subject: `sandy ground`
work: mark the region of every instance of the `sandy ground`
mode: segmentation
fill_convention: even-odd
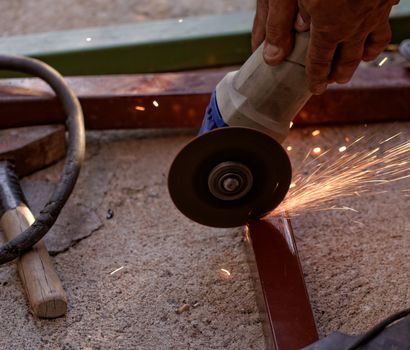
[[[166,172],[177,150],[192,137],[135,132],[95,132],[88,135],[87,161],[75,190],[59,222],[71,220],[70,227],[57,224],[58,229],[83,230],[85,221],[90,214],[97,216],[101,225],[96,229],[90,229],[90,235],[53,259],[68,295],[69,309],[67,316],[53,321],[36,320],[29,313],[14,264],[0,267],[1,349],[264,349],[260,321],[240,229],[217,230],[200,226],[183,217],[172,204],[166,191]],[[408,180],[384,186],[385,193],[349,198],[328,205],[346,206],[356,210],[305,212],[292,219],[319,333],[323,336],[337,329],[351,333],[361,332],[392,312],[408,306],[410,286],[410,229],[408,216],[410,201],[402,190],[410,187]],[[309,148],[320,145],[323,150],[339,148],[347,135],[352,140],[364,134],[373,137],[373,141],[364,143],[362,149],[372,149],[378,142],[402,130],[401,141],[409,139],[410,123],[387,125],[323,128],[319,137],[311,137],[311,129],[294,129],[285,144],[294,147],[290,153],[295,168]],[[32,190],[55,184],[61,167],[61,163],[25,179],[23,184],[30,201],[37,212],[47,197],[47,191]],[[183,304],[190,304],[190,310],[181,314],[174,312]],[[107,209],[114,210],[114,218],[106,220]],[[229,278],[222,272],[221,267],[232,272]],[[110,273],[123,266],[121,271]]]
[[[172,204],[166,189],[166,173],[177,150],[189,137],[155,137],[137,132],[121,134],[115,133],[91,134],[88,140],[87,160],[76,189],[64,211],[62,220],[70,219],[70,227],[58,225],[61,229],[82,230],[89,214],[98,216],[102,226],[69,250],[56,256],[54,261],[68,295],[69,309],[67,316],[54,321],[35,320],[28,312],[23,292],[13,264],[0,267],[0,312],[2,316],[0,331],[1,349],[249,349],[263,349],[263,338],[246,256],[243,250],[242,229],[224,230],[210,229],[194,224],[183,217]],[[28,199],[37,212],[48,196],[46,191],[33,191],[33,187],[46,189],[57,180],[61,164],[27,178],[23,183]],[[183,304],[190,305],[190,311],[177,315],[176,310]],[[114,210],[114,217],[107,221],[106,214],[108,209]],[[224,268],[232,272],[229,278],[220,268]],[[123,266],[121,271],[110,273]]]
[[[185,218],[173,207],[166,190],[166,172],[177,149],[189,139],[191,135],[104,132],[88,134],[87,161],[75,190],[54,230],[78,232],[78,240],[74,246],[52,258],[68,294],[69,308],[67,316],[53,321],[36,320],[30,315],[14,264],[0,267],[0,349],[264,349],[261,327],[240,230],[215,230],[196,225]],[[407,306],[410,299],[410,225],[408,217],[410,201],[401,190],[410,188],[409,179],[383,187],[387,192],[360,197],[356,196],[333,203],[337,207],[346,206],[356,210],[305,212],[292,220],[315,316],[320,335],[324,336],[337,329],[351,333],[361,332],[392,312]],[[0,2],[0,34],[10,35],[139,21],[158,18],[215,13],[253,8],[253,1],[135,1],[21,0]],[[286,143],[294,148],[290,154],[296,166],[311,147],[320,145],[324,149],[339,147],[347,136],[374,135],[376,139],[384,139],[403,129],[402,140],[409,140],[410,123],[388,125],[323,128],[319,137],[313,138],[310,129],[294,129]],[[24,190],[37,212],[58,178],[61,163],[23,180]],[[179,314],[174,311],[183,304],[191,305],[189,311]],[[114,210],[114,218],[106,220],[107,209]],[[228,269],[233,274],[228,278],[220,269]],[[370,149],[376,146],[370,142],[362,147]],[[54,244],[50,235],[47,243]],[[123,266],[121,271],[110,273]]]
[[[410,199],[409,194],[410,178],[400,181],[372,187],[371,192],[360,196],[355,195],[329,203],[326,207],[347,208],[343,210],[331,210],[316,212],[308,211],[292,218],[292,223],[298,242],[304,273],[320,335],[324,335],[337,329],[350,333],[364,332],[379,320],[396,311],[410,306],[410,220],[408,215],[410,207]],[[295,169],[301,164],[301,160],[310,149],[319,146],[323,152],[331,150],[323,159],[330,160],[340,156],[338,148],[347,144],[346,137],[351,141],[366,136],[356,149],[361,151],[370,151],[380,146],[379,142],[401,132],[399,136],[384,145],[392,145],[410,140],[410,123],[365,125],[350,127],[318,128],[322,131],[318,137],[312,137],[310,128],[294,131],[285,143],[293,146],[291,157]],[[302,168],[308,174],[312,173],[312,167]],[[355,149],[353,148],[347,152],[352,153]]]

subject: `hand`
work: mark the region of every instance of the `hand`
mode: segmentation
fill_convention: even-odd
[[[289,55],[293,48],[294,40],[294,22],[298,13],[298,5],[297,0],[257,0],[256,8],[256,12],[254,20],[252,35],[252,48],[254,52],[265,40],[264,47],[264,57],[266,62],[271,65],[276,65],[280,63]]]
[[[286,21],[293,16],[297,18],[291,23],[297,31],[311,30],[311,36],[306,63],[306,72],[310,90],[314,93],[319,94],[324,92],[329,82],[345,83],[349,81],[361,60],[371,60],[377,57],[390,41],[391,35],[389,23],[389,14],[393,5],[398,3],[398,0],[298,0],[299,13],[296,15],[294,8],[294,0],[258,0],[257,12],[255,18],[253,33],[253,47],[261,42],[262,33],[265,34],[264,58],[267,63],[273,65],[279,64],[291,51],[293,44],[293,37],[292,30],[289,30],[289,23],[282,19],[274,18],[285,15]],[[269,13],[265,18],[265,31],[261,29],[264,13]],[[277,55],[271,55],[275,50]]]

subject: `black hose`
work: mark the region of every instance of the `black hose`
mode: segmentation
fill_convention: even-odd
[[[73,189],[79,174],[79,171],[84,159],[85,147],[85,135],[82,109],[77,98],[62,76],[55,70],[41,61],[35,59],[18,56],[6,55],[0,55],[0,70],[8,70],[21,72],[38,77],[48,83],[53,90],[60,101],[66,116],[66,125],[68,132],[68,145],[66,158],[62,174],[49,200],[36,219],[34,223],[17,237],[0,247],[0,264],[3,264],[14,259],[29,249],[43,237],[49,230],[55,222]]]
[[[376,337],[379,334],[388,326],[394,322],[409,315],[410,315],[410,309],[405,309],[394,314],[388,317],[375,326],[363,335],[359,337],[356,341],[344,350],[355,350],[366,344]]]

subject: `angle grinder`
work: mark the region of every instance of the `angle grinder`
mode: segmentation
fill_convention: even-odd
[[[261,218],[278,206],[285,196],[291,183],[291,167],[289,159],[281,144],[288,134],[291,121],[311,96],[307,84],[304,64],[309,40],[309,33],[297,33],[295,39],[295,45],[293,51],[284,62],[274,67],[267,65],[263,58],[263,44],[256,50],[238,71],[229,72],[218,84],[212,95],[198,136],[182,148],[174,160],[169,171],[168,184],[169,192],[174,203],[181,212],[189,218],[201,224],[214,227],[234,227],[244,225],[251,219]]]

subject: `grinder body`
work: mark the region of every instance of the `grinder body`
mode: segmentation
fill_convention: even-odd
[[[306,79],[305,68],[305,58],[309,40],[309,33],[298,33],[295,37],[295,45],[294,49],[284,62],[277,66],[271,67],[263,60],[263,44],[257,49],[238,71],[229,72],[217,86],[213,94],[200,131],[202,133],[221,126],[249,127],[268,134],[281,144],[289,132],[289,124],[311,96]]]
[[[309,33],[298,33],[296,37],[294,50],[282,64],[274,67],[267,65],[263,58],[263,45],[259,47],[239,70],[227,74],[220,82],[213,93],[198,136],[184,147],[176,157],[171,167],[168,178],[169,192],[176,206],[189,218],[204,225],[218,227],[232,227],[246,224],[249,219],[257,219],[264,216],[280,204],[289,189],[291,178],[291,166],[287,154],[280,145],[288,134],[291,121],[311,96],[307,84],[304,64],[309,38]]]

